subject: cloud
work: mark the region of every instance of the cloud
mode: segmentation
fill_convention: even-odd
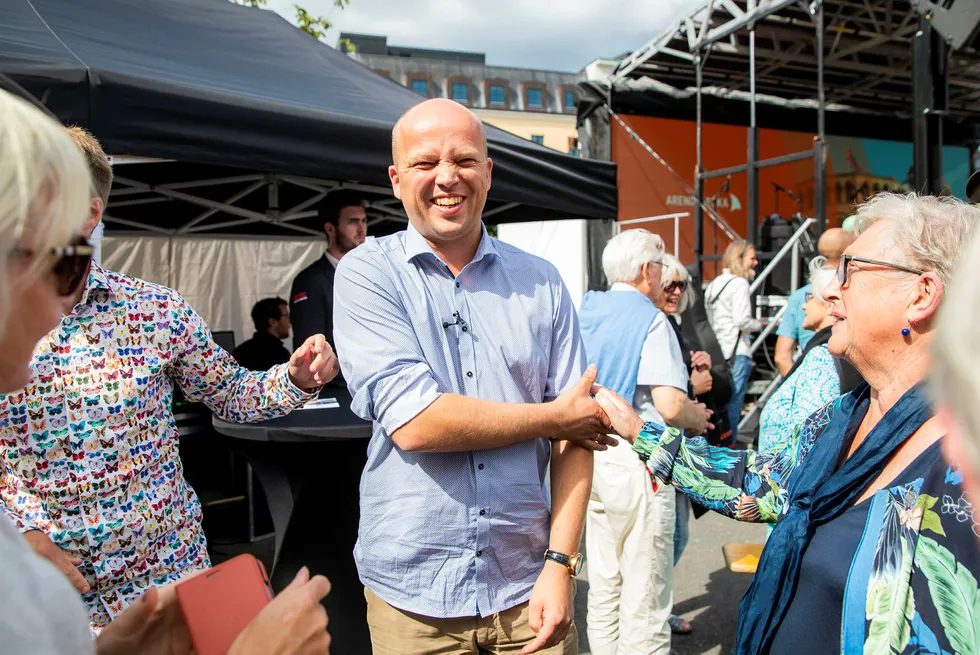
[[[689,11],[704,0],[498,0],[354,0],[343,10],[335,8],[332,0],[269,0],[267,7],[294,21],[293,5],[299,4],[312,13],[328,17],[335,24],[325,40],[334,46],[340,31],[385,35],[391,45],[486,52],[488,65],[578,71],[595,58],[615,56],[636,49],[661,31],[673,20]]]

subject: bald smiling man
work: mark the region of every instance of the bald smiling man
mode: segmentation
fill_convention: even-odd
[[[360,246],[341,260],[335,278],[335,333],[342,370],[353,398],[352,410],[374,425],[360,488],[360,522],[355,558],[368,602],[368,617],[374,653],[577,653],[577,638],[573,622],[573,577],[582,563],[578,551],[592,479],[592,451],[612,445],[606,416],[588,393],[597,373],[586,365],[576,312],[556,269],[546,261],[489,237],[481,219],[493,171],[481,120],[458,103],[436,98],[413,107],[398,122],[393,132],[392,188],[410,218],[407,230]],[[544,480],[550,463],[550,495]]]

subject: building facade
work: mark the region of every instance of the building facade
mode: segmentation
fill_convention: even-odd
[[[578,156],[579,151],[576,121],[577,83],[587,78],[584,71],[577,73],[505,67],[486,65],[484,53],[424,49],[389,45],[385,36],[341,33],[340,40],[350,43],[354,49],[349,55],[376,72],[428,98],[449,98],[469,107],[485,122],[544,146]]]

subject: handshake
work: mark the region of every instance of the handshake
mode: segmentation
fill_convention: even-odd
[[[615,433],[632,444],[640,433],[644,422],[633,409],[631,404],[609,389],[596,384],[597,369],[595,365],[590,365],[580,381],[549,404],[554,416],[554,428],[550,433],[553,439],[566,440],[593,451],[602,451],[620,442],[609,433]],[[698,434],[712,427],[709,421],[712,413],[703,404],[690,401],[689,415],[681,424],[690,423],[689,427]]]

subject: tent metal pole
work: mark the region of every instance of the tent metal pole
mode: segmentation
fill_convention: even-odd
[[[482,216],[484,218],[498,214],[515,208],[521,205],[519,203],[508,203],[496,208],[483,212]]]
[[[148,231],[161,235],[171,235],[175,231],[156,226],[125,219],[115,217],[108,214],[103,214],[103,220],[108,223],[113,223]]]
[[[250,185],[243,190],[225,199],[224,203],[229,205],[238,201],[264,186],[264,182],[260,180]],[[221,210],[213,208],[207,210],[181,227],[177,229],[177,233],[183,233],[209,218]]]
[[[695,189],[694,244],[695,265],[699,280],[703,280],[703,261],[704,219],[703,201],[704,197],[702,121],[702,106],[703,62],[702,51],[699,47],[695,54],[696,82],[696,148]]]
[[[292,218],[297,214],[318,203],[327,195],[326,192],[320,192],[308,199],[299,203],[285,212],[283,214],[281,218],[285,220],[286,219]],[[318,214],[314,210],[313,215]]]
[[[818,96],[817,117],[818,121],[815,148],[815,211],[817,222],[817,234],[822,234],[827,224],[826,144],[825,107],[826,101],[824,83],[824,5],[822,0],[817,0],[816,14],[815,19],[817,67],[817,86]]]
[[[747,137],[747,158],[748,168],[747,172],[748,194],[746,210],[747,225],[746,238],[749,243],[756,245],[758,222],[758,169],[756,165],[759,157],[757,116],[756,105],[756,24],[753,20],[749,25],[749,57],[750,109],[750,124]],[[749,0],[748,7],[749,14],[756,10],[756,0]]]
[[[263,216],[262,220],[245,219],[218,223],[195,227],[182,234],[195,234],[228,227],[233,227],[239,225],[261,223],[272,225],[317,237],[323,236],[321,232],[284,222],[273,221]],[[270,239],[276,238],[270,235]]]

